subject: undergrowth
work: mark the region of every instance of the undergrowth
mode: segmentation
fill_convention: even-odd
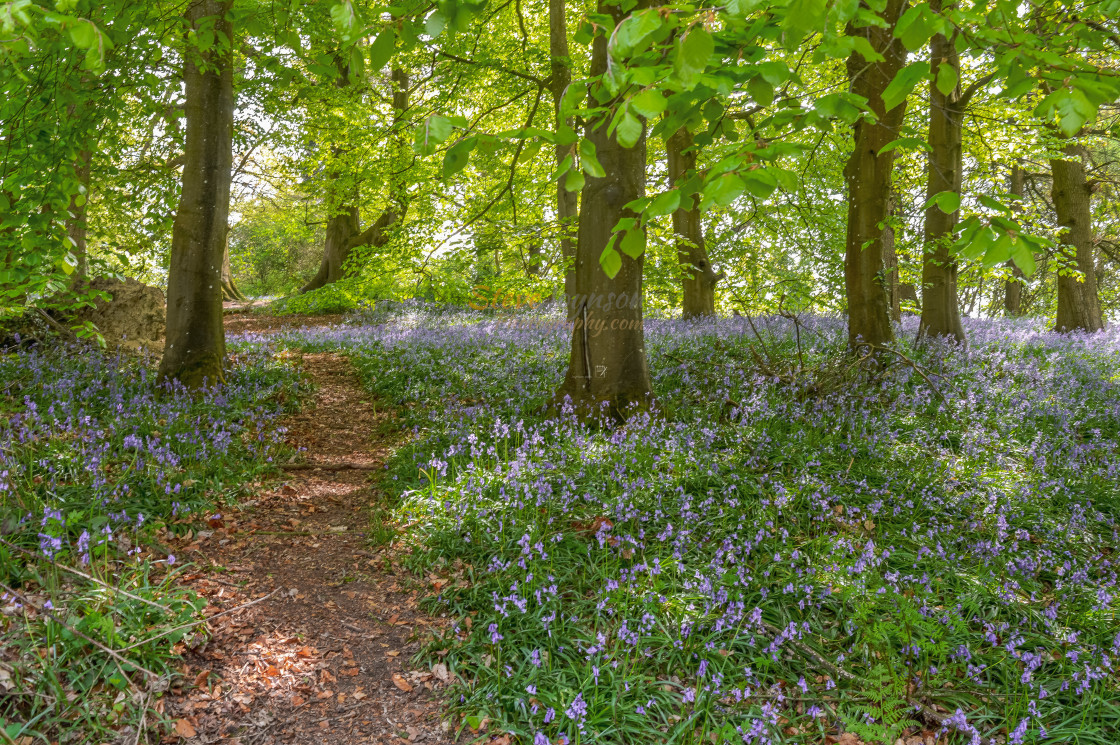
[[[452,631],[427,649],[457,676],[449,701],[464,726],[515,735],[524,743],[601,742],[817,742],[844,729],[871,743],[931,732],[969,743],[1113,743],[1120,726],[1116,516],[1120,505],[1120,346],[1115,332],[1087,336],[1046,334],[1027,323],[971,322],[969,349],[934,342],[859,362],[845,356],[844,323],[835,319],[728,319],[708,324],[648,322],[647,347],[661,414],[637,416],[622,426],[589,426],[572,417],[541,418],[541,407],[561,378],[568,351],[565,329],[533,322],[459,324],[413,320],[290,334],[292,343],[348,351],[374,393],[411,411],[415,437],[394,464],[403,497],[395,509],[415,569],[444,577],[428,608],[460,619]]]
[[[275,418],[295,406],[303,392],[295,369],[269,346],[236,351],[226,387],[197,395],[156,385],[153,361],[102,355],[87,348],[39,348],[0,356],[0,733],[0,742],[28,737],[59,742],[96,742],[128,737],[153,716],[158,698],[167,687],[175,659],[173,646],[194,631],[204,602],[174,584],[173,573],[184,565],[159,542],[161,533],[185,531],[219,504],[235,501],[243,488],[271,469],[271,461],[287,450]]]

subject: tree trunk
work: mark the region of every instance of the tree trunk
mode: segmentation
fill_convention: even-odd
[[[962,135],[963,103],[959,82],[949,94],[942,93],[936,85],[937,73],[943,65],[953,69],[959,77],[960,67],[955,40],[938,33],[931,39],[931,62],[932,78],[929,85],[929,114],[927,168],[927,200],[942,192],[961,193],[963,164]],[[922,274],[922,311],[918,336],[951,337],[964,344],[966,340],[960,314],[958,292],[958,264],[951,252],[952,233],[958,221],[958,210],[948,215],[936,205],[929,205],[925,212],[925,245]],[[941,0],[932,0],[929,7],[935,12],[941,12]]]
[[[890,301],[890,312],[892,321],[901,322],[901,301],[902,297],[901,286],[899,279],[899,264],[896,249],[896,240],[895,231],[890,222],[894,217],[896,202],[895,195],[892,190],[889,200],[887,222],[884,226],[881,241],[886,282]]]
[[[239,290],[232,276],[228,244],[228,227],[227,230],[227,239],[223,254],[221,274],[221,283],[223,300],[232,301],[244,302],[248,300]]]
[[[1056,331],[1065,332],[1078,330],[1092,332],[1104,329],[1104,324],[1097,289],[1091,219],[1091,191],[1086,178],[1080,146],[1070,141],[1062,150],[1066,158],[1050,160],[1053,179],[1052,196],[1059,226],[1064,229],[1060,238],[1060,251],[1065,260],[1065,266],[1059,265],[1057,284],[1057,310]]]
[[[85,192],[71,198],[69,212],[71,217],[67,221],[67,233],[73,244],[72,250],[77,261],[75,277],[78,281],[85,280],[88,275],[87,233],[88,229],[87,217],[91,163],[91,154],[89,150],[81,150],[78,154],[74,170],[76,179],[85,188]],[[73,114],[73,106],[70,113]]]
[[[1012,261],[1008,261],[1007,266],[1011,273],[1011,277],[1005,280],[1004,310],[1007,317],[1018,317],[1023,315],[1022,299],[1024,276],[1022,270]],[[1022,198],[1024,192],[1024,172],[1020,166],[1014,165],[1011,172],[1009,194]],[[1021,203],[1016,203],[1015,208],[1017,212],[1022,212],[1022,207]]]
[[[672,215],[673,226],[677,239],[678,258],[682,273],[682,315],[685,319],[715,316],[715,288],[722,275],[716,272],[712,266],[706,250],[697,198],[693,196],[682,202],[681,206]],[[667,170],[670,184],[678,186],[695,173],[697,157],[691,134],[687,129],[683,127],[667,139]]]
[[[571,126],[571,122],[563,118],[561,110],[562,96],[571,81],[570,57],[567,36],[565,0],[549,0],[549,31],[551,66],[550,87],[554,105],[555,126],[558,133],[564,126]],[[560,253],[565,266],[565,296],[569,322],[573,321],[576,310],[574,300],[576,292],[575,247],[569,233],[573,219],[577,216],[579,194],[568,190],[564,186],[565,177],[561,176],[556,183],[556,203],[557,221],[560,227]],[[574,158],[574,147],[557,144],[554,149],[557,168],[570,155]]]
[[[227,233],[232,163],[233,88],[232,79],[232,28],[228,15],[232,0],[195,0],[186,11],[188,26],[194,31],[206,22],[220,39],[209,49],[201,52],[188,43],[184,63],[186,142],[181,197],[173,227],[167,298],[167,340],[159,371],[160,380],[177,380],[190,389],[224,382],[225,343],[222,322],[221,268]]]
[[[377,220],[365,231],[361,231],[356,193],[351,202],[340,207],[337,213],[328,218],[323,256],[319,269],[312,279],[300,289],[299,293],[305,293],[335,282],[345,277],[347,263],[355,249],[362,246],[381,247],[388,242],[391,228],[402,219],[407,210],[407,201],[400,187],[402,175],[395,172],[400,163],[396,157],[393,164],[394,174],[390,178],[388,203]],[[408,75],[395,67],[392,72],[393,87],[394,127],[400,127],[408,107]],[[340,66],[340,85],[349,85],[349,65]],[[331,180],[337,180],[340,176],[335,172]],[[399,141],[395,148],[400,150]]]
[[[881,95],[905,62],[906,50],[900,41],[893,38],[893,31],[899,17],[908,5],[908,0],[888,0],[881,16],[886,23],[886,29],[875,26],[848,27],[848,34],[866,37],[874,50],[885,57],[881,62],[868,62],[857,52],[848,57],[846,66],[852,92],[866,98],[876,120],[861,118],[854,126],[854,150],[845,167],[849,203],[845,258],[845,279],[848,309],[849,344],[853,349],[863,344],[883,344],[893,339],[888,290],[884,285],[883,226],[888,215],[891,181],[892,153],[880,154],[883,147],[898,137],[906,106],[904,102],[887,112]],[[871,12],[865,0],[860,4],[867,12]]]
[[[634,148],[624,148],[608,132],[608,117],[587,123],[585,136],[593,143],[606,174],[604,178],[588,177],[582,190],[575,262],[574,320],[570,359],[566,375],[552,402],[561,407],[568,396],[579,415],[601,412],[620,420],[636,409],[647,408],[651,402],[651,384],[644,343],[642,301],[644,254],[635,259],[621,252],[621,269],[612,280],[600,267],[600,258],[619,219],[636,216],[623,205],[645,195],[646,142],[644,133]],[[601,76],[607,69],[607,39],[601,35],[594,40],[589,76]],[[616,24],[624,16],[617,4],[601,0],[598,12],[613,14]],[[593,107],[598,105],[594,88],[590,94]]]

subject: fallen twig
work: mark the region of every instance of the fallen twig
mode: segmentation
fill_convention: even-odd
[[[352,470],[371,471],[378,470],[378,466],[346,463],[336,464],[298,463],[296,464],[281,464],[280,468],[285,471],[324,470]]]
[[[80,571],[50,559],[47,560],[54,566],[62,570],[81,577],[104,588],[111,590],[132,599],[166,612],[170,610],[165,606],[106,583]],[[0,543],[23,554],[39,559],[46,558],[41,554],[36,553],[15,545],[1,538]]]
[[[60,619],[47,608],[40,607],[36,609],[76,636],[85,640],[120,662],[145,673],[151,679],[158,679],[160,676],[137,663],[121,656],[120,652],[127,651],[134,647],[128,647],[118,652],[74,628]],[[0,582],[0,587],[19,600],[26,607],[36,607],[27,600],[27,598],[5,584]]]
[[[268,599],[280,591],[281,588],[277,588],[270,593],[262,597],[233,608],[223,611],[212,616],[185,624],[165,631],[124,648],[122,652],[130,650],[176,632],[188,629],[215,619],[244,609]]]

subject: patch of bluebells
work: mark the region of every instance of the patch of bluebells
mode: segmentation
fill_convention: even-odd
[[[467,570],[432,602],[449,614],[477,613],[474,624],[439,642],[465,682],[455,692],[456,707],[534,735],[534,741],[621,742],[728,731],[746,743],[782,742],[784,721],[819,735],[835,711],[848,725],[869,725],[867,705],[892,696],[907,710],[919,699],[953,712],[943,731],[963,743],[1000,735],[1014,742],[1061,739],[1074,731],[1113,732],[1120,640],[1116,627],[1120,498],[1120,333],[1057,335],[1030,321],[968,321],[968,348],[937,341],[915,348],[916,322],[903,323],[900,349],[922,369],[895,361],[883,369],[860,371],[844,360],[845,328],[841,318],[732,318],[703,323],[650,320],[645,334],[660,415],[640,414],[618,428],[587,425],[568,413],[545,419],[540,410],[564,375],[569,343],[567,331],[546,316],[466,322],[415,315],[374,325],[350,324],[289,334],[291,343],[349,352],[374,392],[408,408],[415,421],[414,439],[400,455],[394,476],[407,492],[399,510],[413,527],[414,562],[426,571]],[[885,694],[866,680],[900,681]]]
[[[193,396],[180,387],[158,387],[151,367],[137,359],[95,354],[80,348],[39,347],[0,357],[0,521],[12,528],[5,537],[35,551],[46,559],[89,563],[92,552],[128,543],[143,529],[182,519],[225,495],[215,489],[222,481],[232,488],[263,467],[284,448],[284,430],[275,424],[287,401],[299,393],[296,373],[275,358],[275,350],[267,346],[241,351],[242,362],[229,370],[228,385]]]

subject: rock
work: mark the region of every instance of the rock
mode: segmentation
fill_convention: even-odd
[[[89,289],[107,292],[111,297],[111,301],[97,300],[93,308],[83,308],[74,317],[75,322],[92,321],[104,336],[108,350],[135,353],[149,352],[157,356],[163,353],[166,323],[166,300],[163,291],[156,287],[146,285],[132,278],[127,278],[123,281],[110,278],[95,278],[89,282]]]

